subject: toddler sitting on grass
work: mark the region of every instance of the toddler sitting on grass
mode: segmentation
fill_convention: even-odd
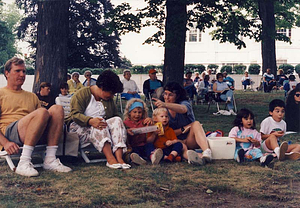
[[[177,139],[176,135],[173,129],[169,127],[169,119],[168,112],[166,108],[158,108],[153,111],[153,113],[152,118],[155,123],[159,122],[162,124],[163,128],[163,135],[159,135],[159,131],[153,132],[149,139],[151,141],[154,143],[155,148],[159,148],[162,149],[163,153],[163,157],[166,162],[180,162],[182,158],[181,157],[181,156],[184,151],[184,155],[186,155],[187,148],[181,141]],[[187,155],[185,158],[187,159]]]
[[[133,132],[135,128],[146,127],[144,126],[152,125],[153,123],[151,118],[147,117],[148,113],[147,107],[143,100],[136,98],[131,98],[127,103],[124,114],[124,124],[127,129],[127,146],[130,153],[130,161],[138,165],[143,165],[147,163],[146,160],[151,159],[152,164],[158,164],[163,156],[163,153],[161,149],[155,149],[153,142],[149,140],[147,133],[139,134],[134,134]]]

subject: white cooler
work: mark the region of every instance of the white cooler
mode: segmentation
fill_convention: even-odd
[[[234,159],[234,155],[236,146],[236,142],[235,139],[227,137],[207,137],[210,148],[212,152],[212,159]]]

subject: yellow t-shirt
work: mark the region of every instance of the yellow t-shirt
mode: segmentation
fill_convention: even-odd
[[[35,110],[40,107],[40,103],[39,100],[35,94],[33,93],[22,90],[20,91],[16,91],[5,88],[0,88],[0,129],[4,136],[6,129],[6,128],[9,124],[22,118]]]

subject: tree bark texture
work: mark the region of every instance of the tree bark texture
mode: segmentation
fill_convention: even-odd
[[[38,22],[37,37],[37,43],[36,66],[35,78],[33,88],[33,92],[39,91],[39,86],[41,82],[48,82],[52,84],[51,92],[53,96],[59,94],[59,86],[61,82],[66,82],[67,70],[67,58],[68,54],[67,47],[68,37],[69,23],[69,0],[39,0],[38,3],[38,13],[37,18]]]
[[[172,81],[176,81],[182,85],[183,83],[184,68],[185,46],[186,35],[187,13],[187,9],[186,0],[167,0],[166,3],[167,12],[165,34],[165,51],[164,58],[163,79],[164,83]]]
[[[275,38],[276,30],[275,26],[274,5],[274,0],[258,0],[259,10],[259,15],[262,22],[261,44],[262,62],[262,68],[263,72],[265,72],[267,68],[271,68],[272,74],[276,75],[277,70],[276,59]]]

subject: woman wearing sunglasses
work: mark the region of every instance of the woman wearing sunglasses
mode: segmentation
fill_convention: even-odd
[[[300,84],[297,84],[295,89],[289,92],[286,103],[286,116],[285,120],[287,124],[287,131],[291,131],[300,132]]]

